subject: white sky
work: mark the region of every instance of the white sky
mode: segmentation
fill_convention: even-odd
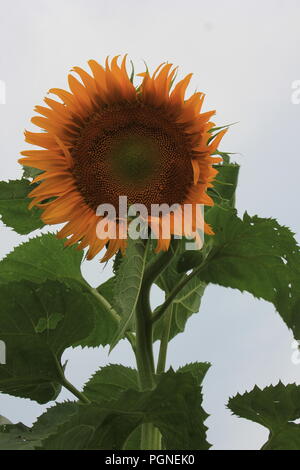
[[[102,0],[0,0],[0,79],[6,83],[6,105],[0,104],[0,159],[1,179],[11,179],[22,176],[16,159],[24,147],[22,131],[28,127],[33,107],[41,102],[50,87],[65,87],[67,73],[75,65],[83,66],[91,58],[101,61],[108,55],[128,53],[139,71],[144,70],[143,58],[151,68],[166,60],[180,66],[181,74],[195,72],[190,90],[199,89],[207,94],[206,109],[217,109],[216,123],[221,124],[239,121],[224,139],[223,150],[238,152],[236,160],[242,165],[237,203],[239,211],[267,217],[273,216],[299,234],[300,224],[298,207],[300,166],[299,156],[300,106],[291,103],[292,82],[300,79],[300,2],[296,0],[215,0],[211,2],[200,0],[154,0],[150,2],[133,0],[116,0],[109,2]],[[204,385],[206,411],[212,415],[207,422],[209,429],[208,437],[215,449],[256,449],[267,439],[267,432],[260,426],[234,417],[224,408],[229,396],[251,389],[254,385],[265,386],[282,380],[286,383],[300,380],[300,367],[291,363],[291,335],[270,304],[253,299],[250,295],[211,286],[205,296],[200,313],[191,319],[184,333],[170,343],[169,363],[176,367],[196,360],[213,362]],[[65,352],[64,359],[70,359],[67,371],[70,380],[80,387],[97,367],[107,363],[107,350],[77,350]],[[1,395],[0,400],[0,413],[13,421],[22,421],[29,425],[45,408],[29,401]],[[0,226],[0,255],[3,256],[25,239]],[[91,283],[98,284],[111,275],[108,267],[104,272],[96,260],[84,265],[84,274]],[[111,355],[110,361],[133,365],[133,357],[123,341]],[[159,302],[160,294],[153,291],[153,303]],[[61,399],[70,395],[64,392]]]

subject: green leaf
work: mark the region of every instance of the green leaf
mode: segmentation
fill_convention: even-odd
[[[25,235],[37,229],[41,228],[45,225],[40,218],[42,211],[36,208],[28,209],[30,201],[28,197],[29,192],[33,190],[33,187],[28,180],[23,179],[21,180],[13,180],[8,182],[0,181],[0,213],[4,224],[14,229],[18,234]]]
[[[95,313],[95,326],[93,330],[89,336],[83,340],[72,346],[92,347],[105,346],[111,343],[112,339],[115,335],[120,319],[108,301],[103,296],[98,293],[96,289],[89,289],[89,297],[93,305]]]
[[[52,313],[49,317],[45,318],[45,317],[39,319],[39,321],[35,328],[36,333],[42,333],[47,330],[57,329],[56,328],[58,324],[63,318],[63,316],[59,313]]]
[[[111,364],[111,365],[104,367],[97,371],[85,386],[83,392],[92,402],[100,402],[103,400],[118,399],[122,392],[128,389],[138,390],[138,378],[136,370],[121,365]]]
[[[177,370],[177,373],[184,373],[188,372],[192,374],[195,379],[196,379],[198,386],[202,386],[201,385],[211,365],[210,363],[204,363],[194,362],[196,363],[191,363],[184,366],[183,366]]]
[[[45,403],[56,398],[63,383],[63,369],[61,363],[61,357],[66,348],[86,337],[94,327],[94,311],[87,292],[74,280],[72,288],[61,283],[50,281],[43,284],[38,284],[25,281],[0,285],[0,337],[6,346],[6,364],[0,366],[0,391],[19,397],[29,398],[40,403]],[[50,321],[51,317],[59,315],[59,321]],[[40,328],[42,323],[45,328]]]
[[[205,213],[205,219],[209,221],[209,216],[206,215],[210,211],[226,210],[226,209],[235,207],[235,196],[238,180],[240,166],[233,163],[229,164],[224,163],[222,164],[213,166],[219,171],[214,181],[214,187],[208,189],[208,193],[214,199],[215,206],[206,208]],[[214,237],[207,238],[205,244],[201,250],[196,250],[184,251],[179,258],[177,266],[178,273],[190,270],[199,265],[203,262],[210,248],[210,245],[214,242]]]
[[[117,365],[107,366],[97,372],[85,387],[85,393],[89,393],[91,398],[96,397],[97,402],[90,405],[82,405],[77,402],[69,402],[57,405],[48,409],[37,421],[31,429],[21,424],[8,426],[0,430],[0,449],[74,450],[115,449],[137,449],[140,436],[140,427],[142,423],[151,422],[160,429],[167,449],[206,449],[210,447],[206,440],[206,428],[203,423],[208,416],[201,407],[202,397],[200,385],[209,364],[194,363],[179,369],[176,373],[172,370],[158,377],[156,389],[148,392],[140,392],[137,388],[137,373],[132,369]],[[107,398],[110,389],[111,397]]]
[[[81,405],[79,403],[71,402],[66,402],[50,408],[40,417],[38,419],[31,430],[32,434],[31,438],[34,438],[35,442],[34,443],[35,449],[40,450],[41,446],[44,450],[48,450],[45,442],[52,439],[50,436],[55,434],[60,426],[68,422],[77,412]],[[84,448],[91,439],[93,437],[94,431],[93,427],[79,424],[67,430],[65,434],[61,435],[57,443],[57,450],[65,450],[63,449],[78,450]]]
[[[203,263],[209,252],[214,241],[214,237],[210,237],[201,250],[195,250],[187,251],[185,248],[185,239],[181,240],[180,247],[169,266],[163,273],[156,282],[159,287],[163,289],[167,297],[176,285],[180,283],[186,276],[185,272],[199,266]],[[199,282],[199,277],[194,277],[189,282],[180,292],[175,299],[172,307],[172,321],[171,326],[170,339],[184,330],[187,321],[190,316],[199,311],[201,300],[206,286],[206,282]],[[234,205],[235,194],[238,178],[239,166],[235,164],[224,164],[215,166],[219,172],[214,183],[214,187],[210,194],[216,203],[226,207]],[[163,318],[155,324],[154,333],[154,339],[161,339],[164,319]],[[206,218],[209,221],[207,214],[212,210],[217,211],[221,211],[226,209],[215,207],[206,211]]]
[[[92,334],[88,337],[86,341],[80,341],[80,346],[95,347],[102,345],[110,344],[112,338],[115,334],[120,318],[113,308],[112,303],[113,302],[115,277],[113,276],[96,289],[92,289],[91,292],[94,297],[94,303],[96,311],[96,325]]]
[[[12,424],[8,419],[0,415],[0,426],[6,425],[8,424]]]
[[[183,278],[185,274],[178,270],[178,263],[182,255],[182,254],[186,252],[185,247],[186,239],[182,238],[184,239],[179,240],[179,247],[176,252],[173,256],[172,260],[164,271],[158,277],[155,282],[166,294],[170,292],[179,281]],[[157,256],[159,255],[154,255]]]
[[[272,302],[288,327],[291,328],[296,338],[300,338],[300,254],[299,247],[292,233],[287,227],[281,226],[273,219],[260,218],[256,216],[252,217],[245,213],[243,219],[239,218],[234,210],[220,210],[215,208],[207,213],[208,222],[212,224],[215,234],[213,238],[213,247],[209,255],[208,261],[205,266],[200,272],[199,276],[202,281],[249,292],[256,297]]]
[[[220,126],[211,128],[208,132],[211,134],[213,134],[217,131],[224,130],[222,129],[227,129],[232,126],[236,124],[238,124],[238,122],[235,122],[231,123],[227,125]],[[217,135],[216,133],[215,135]]]
[[[131,368],[120,365],[112,364],[111,365],[104,367],[97,371],[85,386],[83,393],[93,402],[101,403],[104,400],[117,399],[120,397],[121,393],[129,389],[139,390],[138,377],[137,371]],[[141,437],[141,428],[137,427],[127,440],[124,448],[127,450],[139,449]]]
[[[32,428],[30,428],[21,423],[13,425],[0,426],[0,450],[32,450],[39,449],[41,445],[41,441],[57,431],[58,427],[68,421],[77,411],[78,404],[73,402],[67,402],[63,403],[60,403],[50,408],[48,408],[46,412],[40,416]]]
[[[55,405],[48,408],[45,413],[38,417],[37,421],[36,421],[31,429],[32,437],[36,440],[43,439],[51,434],[56,432],[58,427],[65,423],[73,417],[77,412],[77,408],[81,405],[77,402],[66,401],[62,403],[56,403]]]
[[[178,334],[184,331],[187,321],[192,315],[199,312],[202,298],[207,285],[201,282],[195,277],[184,287],[176,297],[173,303],[172,309],[173,309],[171,326],[169,338],[170,340]],[[155,332],[160,339],[160,334],[158,330],[160,327],[160,322],[159,320],[155,326]]]
[[[151,423],[160,430],[163,438],[165,449],[195,450],[200,449],[208,449],[209,445],[206,440],[206,428],[204,422],[208,416],[201,407],[202,396],[198,381],[190,372],[184,372],[176,373],[171,370],[158,377],[158,383],[154,390],[142,392],[133,389],[127,390],[120,394],[118,400],[104,400],[100,402],[82,406],[78,405],[77,412],[68,422],[59,427],[57,432],[42,442],[43,449],[52,450],[61,449],[62,438],[71,430],[83,426],[87,436],[87,428],[93,428],[94,433],[89,442],[85,441],[78,449],[114,449],[122,449],[134,431],[143,423]],[[65,442],[65,449],[70,449],[74,443]]]
[[[97,288],[98,293],[104,297],[107,301],[112,302],[113,296],[114,298],[115,286],[115,276],[113,276],[99,286]]]
[[[213,183],[213,188],[209,188],[208,193],[214,200],[215,204],[220,205],[227,203],[230,207],[234,207],[235,203],[235,195],[237,186],[240,167],[239,165],[232,163],[216,165],[213,167],[219,171]],[[208,208],[206,212],[210,211],[212,208]]]
[[[37,283],[41,283],[47,280],[59,280],[72,287],[74,285],[74,281],[79,282],[86,295],[88,296],[94,310],[95,324],[94,329],[89,336],[79,343],[83,346],[97,347],[96,346],[109,344],[117,328],[118,320],[109,302],[86,282],[81,273],[81,267],[83,252],[79,251],[72,247],[66,249],[63,241],[58,239],[52,234],[47,234],[32,239],[25,243],[17,247],[0,262],[0,283],[6,283],[11,281],[26,280]]]
[[[270,430],[269,439],[262,449],[265,450],[300,450],[300,425],[293,422],[300,418],[300,387],[295,384],[290,384],[286,386],[280,382],[275,386],[270,386],[262,390],[256,386],[253,390],[242,395],[239,394],[229,400],[228,406],[235,415],[258,423]]]
[[[86,449],[89,443],[92,439],[94,434],[94,430],[93,426],[83,425],[77,425],[68,430],[63,434],[60,437],[58,441],[56,440],[55,450],[66,450],[64,449],[73,450],[79,450]],[[43,449],[44,450],[48,450],[49,443],[45,443]],[[52,450],[50,445],[49,450]],[[49,438],[49,439],[51,443],[51,438]]]
[[[200,250],[192,250],[183,252],[181,256],[179,257],[177,265],[177,269],[178,273],[181,273],[186,272],[192,269],[196,266],[199,266],[204,260],[204,252],[203,248]]]
[[[132,84],[134,80],[135,71],[134,69],[134,65],[131,59],[130,61],[131,67],[131,71],[130,80]]]
[[[123,257],[123,256],[120,250],[116,253],[116,254],[113,260],[113,273],[116,274],[122,261]]]
[[[126,252],[118,268],[115,278],[115,284],[114,289],[115,293],[114,298],[114,305],[117,312],[121,317],[121,320],[117,331],[111,342],[110,352],[114,348],[118,341],[122,338],[132,322],[141,287],[147,256],[147,247],[146,250],[142,239],[135,240],[129,239]]]
[[[23,167],[23,178],[27,179],[30,178],[34,178],[43,173],[43,170],[40,170],[32,167],[24,166]]]
[[[20,423],[13,425],[12,424],[6,425],[0,425],[0,450],[34,450],[33,444],[30,440],[31,435],[30,432],[30,428]]]
[[[191,315],[199,312],[202,297],[206,286],[203,282],[199,281],[199,278],[195,277],[182,289],[173,302],[172,311],[172,318],[170,332],[170,340],[178,334],[184,331],[186,323]],[[188,252],[185,251],[185,238],[180,243],[180,248],[169,265],[163,273],[157,280],[156,283],[165,293],[167,298],[173,288],[187,275],[185,273],[179,272],[178,266],[183,254]],[[162,318],[154,324],[154,340],[158,340],[161,339],[163,332],[163,326],[164,318]],[[192,253],[197,253],[197,257],[200,256],[201,251]],[[156,311],[160,308],[158,307]]]
[[[65,282],[76,280],[87,285],[82,276],[80,268],[83,256],[83,252],[79,251],[72,247],[65,248],[63,240],[58,240],[54,234],[46,234],[31,239],[27,242],[18,246],[0,262],[0,283],[6,283],[11,281],[24,280],[40,283],[49,279],[54,280],[62,280]]]
[[[219,172],[214,181],[214,188],[209,188],[208,193],[213,199],[216,206],[206,208],[205,220],[209,220],[209,215],[206,214],[212,210],[214,212],[228,209],[234,207],[235,203],[235,194],[237,186],[240,166],[236,164],[227,164],[223,164],[214,166]],[[177,272],[186,272],[200,265],[206,257],[211,245],[213,244],[215,237],[211,237],[207,239],[205,244],[201,250],[197,250],[183,251],[179,257],[177,265]]]
[[[123,449],[124,450],[128,451],[129,450],[140,450],[141,446],[142,432],[142,425],[134,429],[134,430],[129,436],[124,444]]]

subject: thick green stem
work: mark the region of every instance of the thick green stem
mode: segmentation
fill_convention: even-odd
[[[143,278],[139,297],[136,308],[136,331],[135,352],[139,378],[140,390],[146,390],[153,389],[155,385],[155,366],[153,352],[153,332],[152,311],[150,305],[150,290],[155,280],[166,268],[171,261],[179,245],[178,240],[175,240],[172,247],[166,252],[161,253],[151,260],[145,270]],[[161,448],[161,436],[158,430],[150,423],[146,423],[142,427],[141,449],[146,450],[156,450]]]
[[[141,289],[136,309],[136,355],[140,384],[142,390],[154,388],[155,383],[154,378],[155,370],[153,352],[153,336],[152,313],[150,305],[150,290],[154,281],[166,268],[171,261],[178,246],[178,240],[175,240],[172,248],[166,252],[163,252],[156,256],[148,265],[145,270],[142,282]]]
[[[153,435],[153,440],[154,446],[153,446],[155,450],[162,450],[162,436],[159,430],[160,429],[154,428]]]
[[[166,313],[162,326],[163,330],[160,345],[159,355],[157,365],[157,374],[162,374],[165,370],[168,346],[171,327],[173,312],[173,306],[171,306]],[[160,431],[157,429],[155,429],[154,434],[155,449],[162,450],[162,437]]]
[[[153,388],[154,384],[154,370],[155,372],[152,344],[152,332],[151,311],[147,294],[142,288],[141,294],[136,307],[136,357],[139,376],[140,386],[141,390],[145,390]]]
[[[169,264],[174,254],[174,249],[170,249],[169,251],[159,254],[148,264],[143,277],[140,294],[137,304],[136,311],[136,335],[135,352],[136,356],[140,387],[141,390],[148,390],[154,388],[155,384],[155,368],[153,352],[153,334],[152,313],[150,305],[150,292],[152,284],[155,280]],[[153,450],[160,449],[160,435],[157,429],[151,423],[147,423],[142,426],[141,450]],[[176,250],[178,244],[176,243]]]
[[[142,284],[140,296],[136,308],[136,350],[135,348],[140,388],[142,390],[147,390],[152,389],[155,385],[155,370],[152,341],[152,314],[150,306],[149,294],[151,285],[149,286],[147,281],[144,277]],[[154,431],[154,426],[150,423],[146,423],[142,425],[141,448],[143,450],[153,450],[155,449],[153,441]]]
[[[142,425],[141,440],[141,450],[161,450],[157,447],[156,436],[156,429],[153,425],[152,423],[146,423]]]
[[[162,374],[165,370],[167,354],[167,350],[168,346],[171,327],[173,310],[173,307],[171,306],[166,313],[165,318],[164,316],[163,327],[162,325],[163,330],[160,345],[159,355],[158,359],[157,368],[157,374]]]

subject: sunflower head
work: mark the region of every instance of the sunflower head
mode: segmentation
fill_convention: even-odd
[[[87,258],[91,259],[108,243],[108,247],[103,262],[120,250],[124,253],[126,246],[126,236],[121,228],[122,220],[118,212],[120,196],[126,196],[129,205],[142,204],[150,211],[152,205],[163,205],[182,207],[187,204],[192,208],[198,204],[214,205],[207,192],[217,172],[213,165],[222,159],[213,157],[226,130],[221,131],[213,139],[211,132],[214,125],[210,120],[216,111],[201,113],[204,94],[197,92],[186,99],[185,94],[192,74],[175,84],[176,69],[170,64],[161,64],[152,75],[147,71],[140,74],[141,84],[136,88],[126,71],[126,55],[119,66],[117,56],[103,66],[93,60],[89,61],[90,73],[78,67],[74,67],[73,72],[78,75],[79,79],[70,74],[68,78],[70,91],[54,88],[48,91],[58,97],[60,102],[48,97],[44,100],[47,106],[36,106],[35,110],[39,115],[32,118],[32,122],[40,128],[41,132],[25,132],[25,138],[27,142],[41,148],[22,152],[21,164],[40,170],[39,176],[34,179],[35,187],[29,195],[32,199],[31,206],[37,206],[43,209],[42,219],[47,224],[66,223],[57,236],[67,238],[66,245],[76,244],[80,250],[88,247]],[[157,234],[157,251],[168,249],[172,235],[179,231],[176,211],[171,213],[170,233],[162,236],[160,228],[165,215],[147,217],[147,222]],[[111,237],[109,229],[99,237],[99,221],[106,217],[97,215],[97,208],[103,204],[111,204],[116,210],[115,220],[107,221],[118,227],[117,236]],[[180,235],[190,236],[197,228],[196,217],[188,224],[184,223],[184,230]],[[212,233],[210,227],[204,223],[205,233]]]

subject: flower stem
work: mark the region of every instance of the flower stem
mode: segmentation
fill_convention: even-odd
[[[159,354],[157,366],[157,374],[162,374],[165,370],[167,354],[167,350],[168,346],[171,327],[173,312],[173,308],[171,305],[166,313],[164,319],[163,323],[163,327],[162,338],[161,338]]]
[[[166,313],[163,323],[163,331],[161,340],[158,360],[156,374],[162,374],[165,370],[167,354],[167,350],[169,341],[171,327],[173,312],[173,306],[171,306]],[[154,436],[155,444],[155,449],[160,450],[162,449],[162,437],[160,431],[157,429],[155,429],[155,438]]]
[[[155,441],[156,433],[156,429],[153,425],[152,423],[146,423],[142,425],[141,444],[141,450],[159,450],[156,445],[156,439]]]
[[[147,297],[145,296],[145,292],[141,292],[140,298],[137,304],[136,311],[136,357],[139,376],[140,386],[141,390],[151,389],[155,386],[154,377],[154,362],[152,344],[152,326],[151,317],[149,314],[149,308],[150,308]]]
[[[155,385],[155,369],[152,342],[152,314],[150,306],[150,292],[151,284],[146,276],[144,276],[139,297],[136,308],[136,339],[135,350],[140,388],[142,391],[147,390],[151,390]],[[153,444],[154,428],[151,423],[146,423],[142,425],[141,445],[141,450],[154,450],[155,448]]]
[[[147,390],[152,390],[155,386],[155,366],[153,352],[153,330],[152,311],[150,305],[150,290],[152,285],[155,280],[166,268],[171,261],[179,245],[178,240],[176,240],[173,247],[166,252],[162,252],[151,260],[145,270],[143,278],[139,297],[136,308],[136,331],[135,352],[137,364],[140,388],[142,391]],[[141,450],[160,450],[161,444],[161,436],[159,430],[150,423],[144,423],[142,427]],[[148,250],[149,240],[145,245],[145,250]]]
[[[152,321],[151,323],[152,314],[150,306],[150,291],[151,285],[148,281],[144,272],[139,297],[137,302],[135,315],[136,321],[135,356],[136,354],[137,365],[141,390],[153,389],[154,384],[154,380],[153,376],[154,372],[154,362],[152,344]],[[148,250],[149,241],[144,246],[144,251]]]

